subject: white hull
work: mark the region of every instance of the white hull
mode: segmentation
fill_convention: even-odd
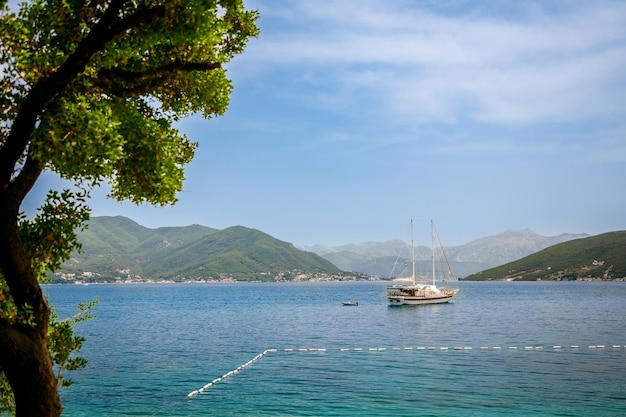
[[[448,303],[452,301],[452,295],[447,296],[434,298],[413,297],[409,296],[388,296],[389,304],[392,305],[416,305],[439,304]]]
[[[416,305],[439,304],[447,303],[451,302],[454,295],[456,294],[457,290],[451,290],[439,289],[434,286],[421,286],[417,287],[411,286],[409,287],[389,287],[388,290],[387,297],[390,305]]]

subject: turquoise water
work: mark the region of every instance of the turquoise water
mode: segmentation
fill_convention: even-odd
[[[626,416],[626,283],[461,283],[461,291],[451,305],[389,307],[384,298],[385,283],[273,283],[51,286],[45,289],[61,316],[71,314],[77,302],[100,297],[96,319],[80,324],[79,332],[88,338],[82,352],[90,361],[87,369],[70,375],[76,383],[62,394],[66,416],[554,416]],[[186,395],[246,363],[269,349],[273,349],[235,374],[190,399]],[[341,300],[358,300],[359,307],[341,306]]]

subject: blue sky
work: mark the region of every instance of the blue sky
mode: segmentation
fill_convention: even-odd
[[[444,244],[456,245],[506,230],[527,228],[547,236],[565,232],[597,234],[626,228],[626,1],[444,1],[324,0],[317,1],[255,0],[246,5],[260,11],[260,37],[251,41],[244,55],[236,57],[227,68],[236,88],[225,116],[208,120],[195,117],[179,122],[179,129],[200,144],[195,160],[188,166],[185,186],[175,207],[158,208],[119,203],[105,199],[106,189],[94,193],[92,215],[124,215],[147,227],[200,224],[221,229],[235,225],[249,226],[296,245],[352,243],[406,238],[410,218],[416,221],[416,243],[428,243],[429,220],[434,218]],[[48,176],[42,185],[55,182]]]

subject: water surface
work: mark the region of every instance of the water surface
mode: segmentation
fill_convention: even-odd
[[[62,394],[66,416],[306,416],[620,416],[626,414],[626,283],[463,283],[454,303],[441,305],[389,307],[384,297],[385,283],[357,283],[264,283],[47,286],[45,290],[61,315],[70,315],[78,302],[99,296],[96,319],[79,324],[79,332],[87,338],[82,354],[90,360],[87,370],[70,374],[76,383]],[[186,395],[245,363],[268,349],[275,349],[234,375],[189,400]],[[341,300],[358,300],[359,307],[342,306]]]

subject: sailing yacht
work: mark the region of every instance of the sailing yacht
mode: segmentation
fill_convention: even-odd
[[[451,302],[454,295],[458,292],[458,288],[448,288],[448,277],[454,278],[448,261],[440,241],[433,222],[431,219],[432,253],[432,283],[417,281],[415,271],[415,253],[413,237],[413,219],[411,222],[412,273],[411,283],[406,285],[395,285],[388,287],[386,296],[390,306],[410,305],[439,304]],[[443,287],[437,287],[436,282],[435,268],[436,262],[436,258],[441,262],[442,280],[445,284]],[[439,251],[436,251],[435,238],[436,234],[439,245]],[[448,273],[445,273],[443,266],[444,260],[447,267]]]

